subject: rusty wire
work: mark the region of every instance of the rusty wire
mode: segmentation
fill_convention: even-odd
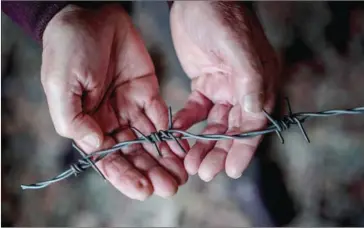
[[[159,156],[162,156],[157,145],[158,142],[175,140],[183,151],[183,148],[177,140],[185,139],[208,140],[216,141],[219,140],[237,140],[272,133],[276,133],[279,137],[282,143],[284,143],[282,132],[289,129],[292,125],[297,125],[301,131],[306,141],[310,142],[307,134],[302,124],[307,120],[312,118],[333,116],[340,115],[351,115],[364,114],[364,107],[359,107],[350,109],[338,110],[332,110],[317,112],[309,112],[293,113],[287,98],[288,114],[283,116],[280,120],[276,120],[270,115],[267,112],[263,111],[266,117],[272,124],[265,129],[231,135],[215,134],[193,134],[186,131],[172,129],[172,113],[170,108],[169,111],[169,125],[168,129],[155,132],[147,136],[142,134],[137,128],[131,128],[136,134],[141,136],[138,139],[121,142],[108,149],[98,151],[88,154],[88,155],[73,143],[73,147],[81,154],[83,158],[70,165],[70,168],[57,176],[49,180],[29,185],[21,185],[21,189],[41,189],[74,175],[76,176],[87,169],[91,167],[94,169],[105,179],[105,178],[96,166],[95,164],[106,156],[119,150],[129,145],[137,143],[150,143],[154,144]]]

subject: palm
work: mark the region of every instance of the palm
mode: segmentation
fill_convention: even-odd
[[[263,109],[271,111],[274,101],[273,90],[274,78],[278,69],[269,69],[261,65],[262,54],[269,58],[274,55],[261,31],[255,39],[264,43],[258,45],[265,47],[263,52],[256,43],[239,33],[239,28],[234,28],[216,14],[216,9],[208,2],[175,2],[171,11],[171,27],[173,40],[177,55],[183,68],[192,81],[191,86],[193,91],[185,107],[175,117],[175,125],[185,130],[197,122],[207,119],[207,126],[202,133],[208,134],[237,133],[262,128],[266,124],[266,120],[262,112],[256,113],[246,112],[242,106],[242,98],[257,88],[257,83],[263,80],[268,88],[260,88],[268,91]],[[198,141],[191,149],[185,159],[185,167],[190,174],[198,173],[203,180],[209,181],[224,168],[229,176],[235,178],[239,177],[249,162],[259,142],[260,136],[247,140],[229,140],[217,142],[208,142]],[[267,76],[265,72],[270,70],[271,75]],[[251,31],[255,36],[258,31]],[[270,68],[275,64],[267,64]],[[246,46],[238,43],[248,43]],[[236,37],[242,38],[240,42]]]
[[[109,88],[104,95],[104,100],[93,115],[96,120],[100,125],[105,135],[109,136],[105,142],[105,146],[109,147],[116,142],[136,139],[135,133],[129,127],[135,127],[146,135],[157,130],[166,129],[168,121],[167,116],[167,110],[165,105],[159,94],[159,89],[157,79],[154,72],[154,68],[148,54],[135,31],[131,27],[128,33],[119,35],[125,39],[116,40],[115,47],[114,59],[110,59],[111,66],[109,66],[110,71],[106,78],[110,80]],[[154,148],[149,145],[135,145],[123,150],[123,156],[116,154],[106,159],[101,167],[113,185],[121,191],[130,194],[129,196],[133,198],[133,194],[138,193],[133,187],[140,187],[143,195],[148,190],[143,188],[143,183],[140,182],[144,175],[150,182],[156,195],[166,196],[175,193],[177,185],[185,183],[187,176],[184,170],[181,162],[170,149],[167,145],[159,145],[163,154],[162,158],[158,157]],[[113,160],[119,160],[119,173],[112,169],[111,173],[107,168]],[[119,28],[117,32],[122,33],[126,32],[125,27],[123,29]],[[132,185],[127,180],[134,180],[139,182]],[[125,173],[120,173],[121,168]]]
[[[115,27],[116,39],[114,39],[113,47],[115,52],[108,55],[111,57],[106,78],[111,81],[107,87],[111,91],[105,90],[104,99],[94,116],[96,120],[101,126],[105,134],[109,136],[108,147],[112,143],[135,139],[137,137],[130,127],[134,127],[146,135],[148,135],[153,132],[167,128],[168,121],[166,105],[160,96],[158,83],[151,60],[141,40],[129,21],[127,21]],[[159,143],[163,157],[159,157],[152,145],[135,145],[123,150],[124,156],[116,154],[104,161],[102,169],[104,169],[109,179],[117,188],[123,192],[130,193],[130,198],[136,192],[130,188],[144,186],[140,180],[145,176],[153,188],[156,195],[165,196],[175,193],[177,186],[187,181],[187,175],[179,158],[174,154],[166,143]],[[117,173],[115,170],[108,171],[107,167],[111,165],[113,159],[119,161],[119,169]],[[127,182],[131,180],[140,182],[133,185]],[[142,187],[137,190],[147,191]],[[180,153],[177,147],[176,153]]]
[[[78,137],[85,128],[86,119],[89,126],[93,131],[103,135],[103,139],[99,149],[109,148],[118,142],[135,139],[137,137],[131,129],[133,126],[146,135],[157,130],[167,129],[168,120],[167,108],[160,96],[158,84],[153,65],[148,53],[134,28],[128,15],[119,6],[112,5],[103,7],[100,11],[89,11],[78,8],[64,11],[60,16],[61,20],[54,20],[45,35],[42,67],[43,75],[42,79],[50,108],[51,115],[56,125],[56,129],[61,135],[70,136],[88,153],[97,149]],[[169,146],[174,147],[180,153],[175,144],[160,143],[159,147],[163,156],[159,157],[150,145],[135,145],[127,147],[119,153],[113,153],[96,164],[100,170],[109,181],[119,190],[132,199],[144,199],[153,193],[165,197],[175,193],[179,184],[183,184],[187,179],[187,175],[180,160],[172,151]],[[60,40],[64,46],[59,47]]]

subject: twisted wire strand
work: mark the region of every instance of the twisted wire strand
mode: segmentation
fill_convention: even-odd
[[[174,129],[172,129],[172,112],[170,107],[169,110],[169,118],[168,129],[152,133],[147,136],[142,133],[137,129],[133,127],[130,128],[140,137],[134,140],[125,141],[117,144],[110,148],[87,154],[80,149],[74,142],[73,147],[80,153],[83,158],[70,165],[70,168],[57,176],[51,179],[33,184],[27,185],[21,185],[21,189],[39,189],[44,188],[52,184],[63,180],[73,175],[77,176],[79,174],[91,167],[105,180],[105,178],[95,164],[110,154],[118,151],[123,148],[136,143],[153,143],[159,156],[163,156],[162,155],[158,147],[158,143],[168,141],[173,141],[177,142],[182,151],[186,152],[179,142],[179,140],[187,139],[206,140],[210,140],[214,141],[221,140],[236,140],[268,134],[275,132],[283,144],[285,142],[281,132],[289,129],[293,125],[297,125],[300,129],[308,144],[310,141],[303,125],[306,120],[319,117],[327,117],[341,115],[355,115],[364,114],[364,107],[359,107],[351,109],[337,110],[330,110],[318,112],[309,112],[293,113],[288,98],[286,101],[288,108],[288,114],[283,116],[280,120],[276,120],[264,110],[263,110],[266,117],[272,124],[265,129],[237,134],[228,135],[220,134],[195,134],[185,131]],[[177,136],[173,134],[179,134]]]

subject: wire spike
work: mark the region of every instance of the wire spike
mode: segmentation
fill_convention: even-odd
[[[157,152],[160,157],[164,157],[163,156],[157,144],[155,142],[154,144],[155,148]]]
[[[281,133],[280,133],[282,130],[281,126],[279,125],[277,121],[275,121],[263,108],[263,112],[269,121],[277,128],[275,132],[276,132],[277,135],[280,139],[282,144],[284,144],[284,139]]]
[[[172,127],[172,110],[171,106],[169,106],[168,111],[168,129],[172,129],[173,125]]]
[[[342,110],[329,110],[318,112],[313,112],[293,113],[288,98],[286,99],[289,115],[284,115],[282,119],[276,120],[272,117],[264,110],[264,114],[272,124],[272,125],[264,129],[230,135],[231,134],[195,134],[185,131],[176,129],[172,129],[172,112],[169,106],[169,128],[170,129],[152,133],[148,137],[141,133],[138,129],[131,127],[133,131],[139,138],[118,143],[110,148],[93,152],[87,155],[73,142],[73,147],[84,157],[78,161],[78,162],[62,173],[52,178],[45,181],[41,181],[33,184],[19,186],[23,189],[39,189],[44,188],[52,184],[63,180],[75,174],[75,170],[79,172],[91,167],[92,167],[97,171],[99,171],[95,165],[96,163],[110,154],[120,150],[124,147],[137,143],[153,143],[159,155],[163,156],[157,143],[160,142],[173,140],[177,142],[181,149],[185,152],[179,140],[187,139],[208,140],[216,141],[221,140],[238,140],[272,133],[276,133],[280,139],[282,143],[284,143],[284,139],[282,135],[282,131],[286,130],[291,126],[298,125],[307,142],[310,143],[310,140],[303,126],[304,121],[313,118],[325,117],[341,115],[351,115],[364,114],[364,107],[360,107]],[[98,173],[101,175],[105,179],[101,172]],[[177,136],[173,134],[173,133],[179,134]]]
[[[187,154],[187,152],[182,146],[179,141],[173,134],[174,133],[170,133],[169,135],[178,145],[182,151],[186,154]]]
[[[263,108],[263,112],[268,120],[273,124],[274,124],[279,131],[283,131],[282,130],[281,126],[276,122],[278,121],[275,121]]]
[[[156,149],[159,156],[162,156],[162,154],[155,140],[151,140],[150,138],[146,136],[140,131],[137,128],[133,127],[129,127],[137,134],[138,134],[148,142],[151,143],[153,143]],[[153,135],[152,133],[151,135]]]
[[[288,109],[290,117],[293,113],[292,112],[292,110],[288,97],[285,97],[285,99]]]
[[[305,140],[309,143],[310,143],[310,141],[306,132],[301,122],[296,118],[294,118],[294,119],[299,127],[301,131],[304,136]]]
[[[276,131],[277,134],[281,141],[281,144],[284,144],[284,139],[282,135],[279,131]]]

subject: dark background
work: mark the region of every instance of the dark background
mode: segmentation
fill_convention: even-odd
[[[58,136],[53,128],[40,82],[41,49],[4,15],[2,14],[2,156],[2,226],[9,226],[212,226],[272,226],[364,226],[364,116],[341,116],[307,122],[305,126],[312,143],[307,144],[296,128],[284,133],[286,143],[281,145],[276,135],[266,136],[249,168],[239,180],[230,180],[223,173],[210,183],[206,184],[193,176],[170,201],[153,197],[145,202],[135,202],[126,198],[101,180],[95,172],[87,172],[76,178],[72,178],[43,190],[33,191],[21,191],[20,184],[29,183],[39,179],[46,179],[62,171],[78,155],[71,149],[69,141]],[[288,96],[295,112],[358,107],[364,105],[364,8],[362,2],[255,2],[250,5],[258,15],[269,39],[276,49],[285,65],[280,97]],[[189,93],[189,82],[180,67],[171,42],[167,4],[163,2],[132,2],[131,9],[133,19],[140,31],[155,62],[164,98],[174,111],[181,108]],[[283,114],[286,110],[282,102],[277,104],[276,115]],[[202,131],[203,123],[190,130],[194,132]]]

